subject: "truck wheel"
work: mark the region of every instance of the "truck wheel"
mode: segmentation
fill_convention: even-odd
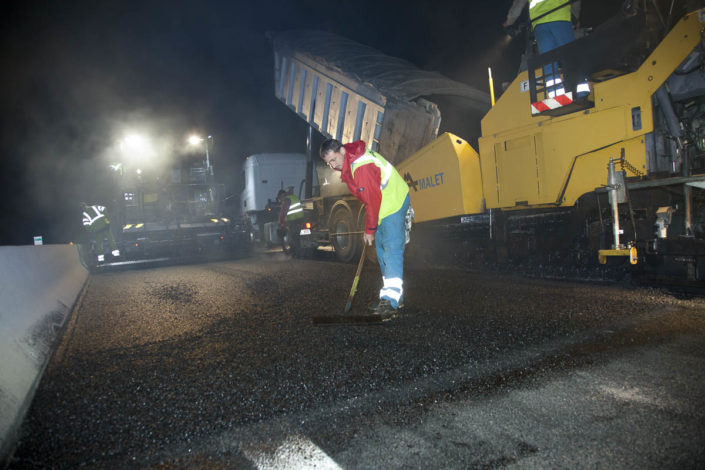
[[[351,234],[349,233],[357,231],[357,226],[351,213],[349,208],[345,207],[340,207],[333,215],[330,227],[331,233],[331,240],[335,249],[336,257],[343,262],[352,262],[359,256],[361,248],[362,236],[358,234]],[[345,235],[334,235],[338,233]]]
[[[295,238],[290,236],[288,228],[281,239],[283,252],[296,258],[305,259],[314,257],[315,249],[312,247],[303,247],[301,243],[301,239],[298,237]]]

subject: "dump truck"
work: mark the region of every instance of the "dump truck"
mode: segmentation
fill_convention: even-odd
[[[436,73],[421,70],[407,61],[385,55],[371,48],[331,33],[316,31],[292,31],[269,34],[274,51],[275,96],[309,124],[311,130],[324,137],[333,137],[345,142],[363,139],[371,149],[382,154],[393,163],[399,162],[437,138],[441,116],[437,105],[421,95],[456,96],[474,113],[485,113],[489,107],[489,94]],[[312,182],[303,200],[306,226],[300,237],[299,252],[310,252],[319,247],[332,246],[339,260],[350,261],[359,257],[362,246],[360,235],[365,208],[351,195],[337,172],[322,164],[311,148],[312,137],[309,133],[308,142],[309,171],[306,177]]]
[[[653,2],[625,2],[614,17],[594,29],[592,34],[544,54],[528,57],[527,65],[500,95],[495,105],[481,118],[481,135],[476,146],[456,134],[444,133],[409,155],[384,151],[409,184],[411,201],[416,213],[417,245],[438,248],[430,255],[435,263],[444,255],[480,265],[557,266],[565,272],[608,268],[654,279],[666,279],[692,286],[702,285],[705,275],[705,84],[702,73],[705,57],[702,37],[705,21],[705,10],[696,10],[671,18]],[[545,71],[550,67],[562,77],[565,94],[549,95]],[[349,219],[349,226],[328,225],[329,238],[359,229],[359,217]],[[298,73],[290,69],[277,71],[295,90],[284,92],[284,96],[295,96]],[[332,134],[328,126],[318,131],[352,141],[359,135]],[[578,84],[589,84],[588,94],[577,93]],[[669,10],[675,14],[684,8],[679,3]]]

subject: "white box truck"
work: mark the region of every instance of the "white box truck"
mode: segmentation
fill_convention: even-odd
[[[297,153],[261,153],[248,156],[243,165],[244,188],[242,192],[242,214],[249,218],[255,241],[273,245],[279,243],[276,237],[276,224],[270,224],[269,228],[274,227],[274,230],[267,230],[265,224],[277,221],[279,210],[279,203],[276,199],[278,191],[282,189],[292,189],[294,194],[302,198],[302,189],[305,182],[306,162],[306,155]]]

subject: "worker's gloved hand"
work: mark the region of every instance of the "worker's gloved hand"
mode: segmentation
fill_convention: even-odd
[[[373,233],[365,233],[363,238],[365,243],[369,246],[372,246],[374,243],[375,238],[375,234]]]

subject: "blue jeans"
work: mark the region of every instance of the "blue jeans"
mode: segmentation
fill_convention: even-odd
[[[568,21],[553,21],[537,25],[534,29],[534,36],[537,42],[539,55],[571,42],[575,39],[571,23]],[[544,66],[544,81],[546,84],[546,93],[561,94],[565,93],[563,87],[560,83],[561,78],[558,72],[558,64],[554,63]]]
[[[537,25],[534,29],[534,35],[537,42],[539,55],[549,51],[571,42],[575,39],[571,23],[568,21],[554,21]]]
[[[397,212],[383,218],[379,224],[375,236],[376,251],[383,279],[383,286],[380,292],[380,299],[388,300],[393,308],[398,308],[403,292],[403,268],[405,244],[405,216],[410,204],[408,193],[402,206]]]

